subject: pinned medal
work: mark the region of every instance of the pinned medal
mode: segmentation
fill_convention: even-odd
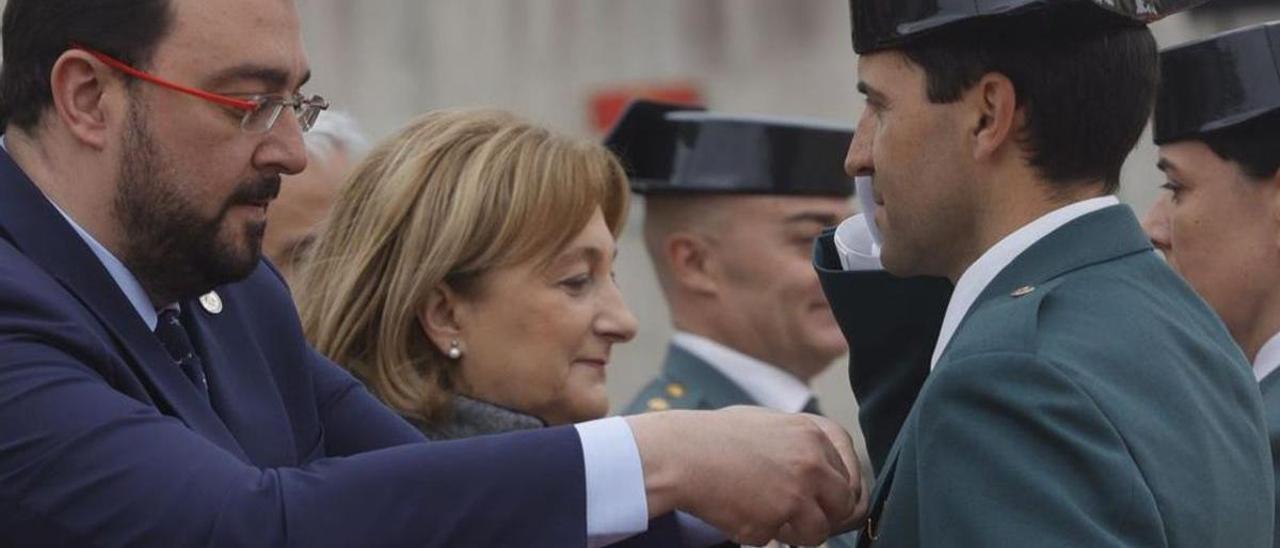
[[[210,314],[218,314],[222,312],[223,308],[223,302],[219,295],[215,291],[211,291],[198,298],[203,308]]]

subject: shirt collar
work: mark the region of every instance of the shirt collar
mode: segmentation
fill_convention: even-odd
[[[147,326],[154,331],[158,322],[158,314],[140,283],[127,267],[81,226],[55,202],[46,195],[46,198],[90,248],[94,255],[106,269],[116,284],[121,290]],[[0,149],[7,151],[4,135],[0,135]]]
[[[786,371],[735,350],[708,338],[681,331],[674,335],[672,342],[704,361],[736,384],[762,406],[785,412],[801,412],[813,395],[812,390],[798,378]]]
[[[935,366],[966,314],[989,284],[1021,254],[1037,242],[1064,225],[1080,217],[1120,203],[1116,196],[1104,196],[1076,202],[1053,211],[1011,233],[989,249],[965,271],[958,281],[948,305],[931,361],[930,368]]]
[[[1280,369],[1280,333],[1277,333],[1262,346],[1253,361],[1253,367],[1256,378],[1259,382],[1278,369]]]

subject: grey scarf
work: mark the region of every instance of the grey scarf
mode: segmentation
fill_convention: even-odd
[[[452,418],[449,422],[439,425],[428,425],[414,421],[415,425],[431,440],[447,440],[546,427],[545,423],[539,418],[469,397],[454,394],[452,404]]]

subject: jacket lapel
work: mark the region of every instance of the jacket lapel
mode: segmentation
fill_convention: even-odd
[[[983,291],[957,327],[957,334],[965,329],[965,324],[975,311],[994,299],[1010,295],[1021,288],[1035,288],[1071,271],[1137,253],[1148,252],[1153,249],[1131,209],[1126,205],[1113,205],[1075,219],[1036,242],[1001,271]],[[951,344],[938,359],[938,367],[946,360]]]
[[[869,546],[876,538],[880,532],[881,517],[895,477],[902,443],[905,436],[900,434],[895,440],[885,460],[882,471],[876,479],[868,509],[867,519],[858,537],[858,546]],[[904,426],[904,431],[911,426],[908,418],[908,426]]]
[[[297,446],[292,438],[294,434],[287,419],[289,415],[269,367],[246,366],[260,364],[267,360],[253,344],[219,344],[215,341],[251,341],[255,339],[245,328],[246,323],[227,291],[215,292],[221,300],[222,308],[218,313],[212,313],[195,298],[184,302],[182,320],[192,336],[193,342],[204,363],[210,386],[210,398],[214,409],[253,463],[263,466],[290,466],[298,464]]]
[[[190,380],[185,376],[141,318],[93,252],[43,194],[27,177],[6,152],[0,150],[0,228],[13,245],[55,278],[88,309],[115,341],[132,370],[146,387],[153,404],[164,413],[180,418],[188,427],[222,447],[239,454],[238,445]],[[102,370],[103,364],[91,364]]]

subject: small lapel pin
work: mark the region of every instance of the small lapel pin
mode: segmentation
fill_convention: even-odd
[[[1034,292],[1036,288],[1033,286],[1027,285],[1018,288],[1011,292],[1011,297],[1017,298],[1025,296]]]
[[[199,300],[204,309],[211,314],[219,314],[223,309],[223,303],[221,298],[214,290],[201,296]]]

